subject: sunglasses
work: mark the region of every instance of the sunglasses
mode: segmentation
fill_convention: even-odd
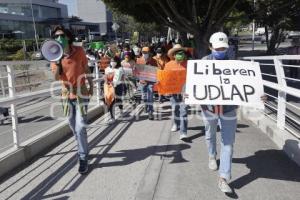
[[[58,34],[54,35],[54,38],[57,39],[58,37],[62,37],[65,38],[65,34]]]

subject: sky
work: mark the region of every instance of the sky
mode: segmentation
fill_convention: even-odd
[[[76,16],[78,15],[77,10],[77,5],[76,1],[78,0],[59,0],[59,4],[60,3],[67,5],[68,11],[68,15],[70,16],[74,15],[72,16]]]

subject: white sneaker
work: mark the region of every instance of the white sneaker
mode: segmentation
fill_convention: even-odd
[[[231,188],[226,181],[227,180],[225,180],[221,178],[220,177],[218,185],[220,190],[224,193],[232,193],[232,189]]]
[[[177,125],[175,124],[174,123],[171,129],[171,132],[176,132],[178,129]]]
[[[187,133],[180,133],[180,140],[186,139],[187,137]]]
[[[216,171],[218,169],[217,162],[215,157],[209,157],[209,161],[208,165],[209,169],[214,170],[212,171]]]
[[[115,119],[112,118],[108,120],[108,124],[112,124],[115,123]]]

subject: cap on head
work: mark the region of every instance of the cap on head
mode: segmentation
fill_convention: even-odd
[[[150,48],[148,47],[143,47],[142,50],[142,52],[150,52]]]
[[[229,48],[228,42],[228,38],[226,34],[222,32],[217,32],[213,34],[212,34],[209,40],[210,45],[211,43],[212,48],[216,49],[219,48]]]

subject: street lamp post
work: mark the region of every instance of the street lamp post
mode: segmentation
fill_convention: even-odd
[[[254,50],[254,46],[255,36],[255,19],[253,19],[252,30],[252,50]],[[255,6],[256,0],[254,0],[253,4],[254,2],[254,13],[255,11]]]
[[[35,39],[37,50],[38,52],[39,50],[39,49],[37,37],[36,27],[34,15],[33,9],[32,0],[30,0],[31,10],[32,14],[32,18],[34,31]]]
[[[120,27],[117,23],[113,23],[112,28],[114,30],[115,34],[116,44],[118,43],[117,36],[117,31]]]

